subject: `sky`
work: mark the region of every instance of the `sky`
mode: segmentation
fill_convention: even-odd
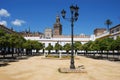
[[[29,29],[30,27],[31,32],[36,32],[38,31],[44,33],[44,30],[47,28],[52,28],[53,30],[53,26],[56,21],[56,16],[59,15],[62,26],[62,34],[66,35],[70,35],[71,33],[71,27],[70,22],[62,18],[61,14],[61,10],[63,9],[67,11],[66,16],[67,18],[71,18],[71,15],[69,7],[72,5],[76,5],[76,3],[79,7],[79,15],[78,19],[74,24],[74,33],[75,35],[84,34],[89,35],[93,34],[94,29],[99,28],[107,28],[106,24],[105,26],[105,22],[108,18],[109,19],[111,20],[113,24],[109,27],[113,27],[119,24],[120,24],[120,0],[0,0],[0,24],[3,24],[10,28],[12,27],[15,31],[24,31]]]

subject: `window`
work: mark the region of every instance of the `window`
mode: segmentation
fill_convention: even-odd
[[[111,30],[111,33],[114,33],[114,30]]]
[[[116,31],[117,33],[119,30],[119,28],[117,28]]]

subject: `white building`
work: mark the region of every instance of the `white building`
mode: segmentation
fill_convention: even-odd
[[[115,38],[120,37],[120,24],[119,24],[114,27],[110,28],[110,37],[114,39],[117,39]]]
[[[54,37],[47,39],[47,38],[33,37],[24,37],[25,39],[30,40],[36,40],[40,42],[45,44],[45,47],[47,47],[50,42],[53,46],[57,43],[61,44],[62,46],[66,44],[67,43],[71,43],[71,37],[69,36],[64,37],[66,36],[63,37],[63,36],[60,37]],[[74,40],[74,42],[79,41],[83,44],[89,42],[87,41],[94,40],[95,39],[94,35],[89,36],[81,35],[77,37],[75,35]]]
[[[101,29],[99,33],[99,31],[93,34],[98,34],[100,35],[95,35],[95,39],[103,38],[107,37],[115,39],[114,40],[118,38],[116,37],[120,37],[120,24],[117,25],[109,29],[108,31],[106,30],[102,32],[101,33]]]

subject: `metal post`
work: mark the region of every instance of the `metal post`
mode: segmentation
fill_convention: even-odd
[[[79,15],[78,12],[79,8],[76,4],[76,6],[71,5],[70,7],[71,13],[71,17],[70,18],[66,18],[65,15],[66,15],[66,11],[63,9],[61,12],[63,18],[68,20],[69,19],[71,23],[71,58],[70,65],[70,69],[75,69],[74,60],[74,54],[73,49],[74,51],[73,38],[73,34],[74,22],[77,21]]]
[[[73,12],[71,12],[71,17],[72,15],[71,20],[71,60],[70,69],[75,69],[74,60],[74,54],[73,49],[74,51],[73,38],[73,30],[74,24],[73,23],[74,21],[73,16]]]

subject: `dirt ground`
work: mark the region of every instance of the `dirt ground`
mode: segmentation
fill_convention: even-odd
[[[120,80],[120,62],[112,62],[104,60],[98,60],[82,57],[80,55],[79,59],[75,60],[75,65],[76,67],[82,65],[84,65],[87,72],[88,73],[62,73],[58,72],[58,68],[64,68],[69,67],[70,63],[70,60],[66,60],[50,59],[45,59],[41,58],[44,56],[37,56],[22,60],[21,60],[17,62],[13,62],[9,63],[9,65],[2,67],[0,67],[0,80]]]

